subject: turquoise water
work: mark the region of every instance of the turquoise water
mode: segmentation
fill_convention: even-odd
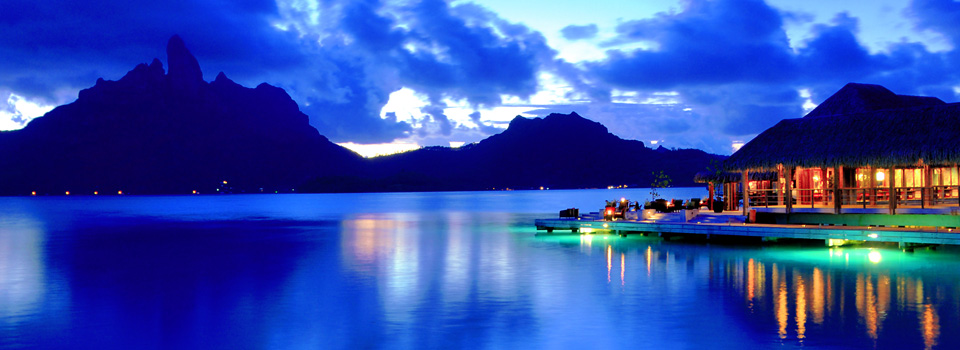
[[[534,218],[551,217],[568,206],[596,212],[606,199],[646,199],[647,189],[605,190],[423,193],[0,198],[0,348],[127,349],[243,349],[468,348],[500,349],[667,348],[673,349],[892,348],[960,348],[960,251],[953,249],[907,253],[888,248],[829,248],[817,245],[773,246],[671,242],[640,236],[539,234],[532,226]],[[665,198],[704,197],[704,189],[667,189]]]

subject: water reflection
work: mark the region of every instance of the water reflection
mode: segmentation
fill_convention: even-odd
[[[629,271],[644,269],[644,278],[649,279],[663,276],[666,280],[707,279],[713,285],[722,286],[724,291],[738,293],[743,312],[753,321],[769,319],[772,326],[770,335],[786,343],[822,345],[843,339],[859,346],[876,347],[894,345],[931,349],[943,345],[941,330],[945,309],[953,310],[947,319],[957,323],[960,304],[956,282],[957,278],[958,257],[952,253],[912,254],[876,248],[857,248],[843,249],[788,247],[725,248],[714,249],[708,246],[666,242],[650,238],[620,238],[615,236],[582,235],[573,237],[580,242],[579,251],[587,255],[594,250],[604,252],[605,280],[610,283],[614,274],[619,272],[621,285],[627,287],[638,282]],[[644,265],[633,267],[625,263],[632,255],[644,260]],[[938,282],[935,287],[924,284],[928,278]],[[934,259],[940,268],[927,269]],[[614,257],[621,259],[618,272]],[[541,236],[540,240],[564,240]],[[957,338],[951,338],[950,343],[956,344]],[[765,328],[762,322],[755,327]],[[704,276],[696,273],[706,270]]]
[[[506,213],[501,207],[517,197],[486,201],[497,205],[465,210],[464,194],[406,194],[385,199],[371,212],[350,212],[338,203],[374,200],[379,196],[338,196],[328,202],[306,195],[297,210],[287,211],[282,197],[202,198],[186,208],[208,208],[201,215],[180,207],[166,212],[170,199],[136,198],[132,201],[48,201],[24,210],[33,214],[20,217],[12,210],[0,211],[0,347],[73,348],[542,348],[552,349],[583,348],[779,349],[786,348],[960,348],[960,254],[942,251],[907,254],[888,249],[692,244],[641,236],[537,234],[530,222],[541,215]],[[411,205],[396,202],[408,196],[430,210],[407,210]],[[110,208],[84,211],[91,203]],[[0,208],[12,208],[0,197]],[[338,207],[333,214],[320,209]],[[500,193],[467,197],[504,196]]]
[[[33,313],[47,292],[47,278],[43,264],[44,257],[42,251],[43,243],[42,226],[34,220],[22,218],[10,219],[0,222],[0,316],[0,321],[7,322],[18,322],[22,317]]]

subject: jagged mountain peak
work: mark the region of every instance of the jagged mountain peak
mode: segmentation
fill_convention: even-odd
[[[169,68],[168,76],[172,81],[180,83],[193,85],[199,82],[203,82],[202,72],[199,63],[193,54],[189,51],[181,38],[177,35],[174,35],[169,39],[166,51],[167,53],[167,60]]]

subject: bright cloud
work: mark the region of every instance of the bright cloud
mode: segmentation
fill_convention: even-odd
[[[13,93],[10,93],[6,101],[6,107],[0,107],[0,130],[14,130],[22,128],[33,119],[42,116],[54,108],[54,106],[46,105],[27,100],[23,97]]]

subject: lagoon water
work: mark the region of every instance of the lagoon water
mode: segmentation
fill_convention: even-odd
[[[597,211],[606,198],[648,199],[648,189],[610,190],[355,194],[329,194],[0,198],[0,348],[89,349],[315,349],[414,348],[553,349],[621,348],[682,349],[884,348],[889,349],[960,348],[960,252],[951,248],[904,253],[892,248],[829,248],[818,245],[768,245],[666,242],[654,237],[605,235],[539,234],[532,225],[535,218],[555,216],[561,208]],[[666,189],[664,198],[704,197],[704,189]]]

